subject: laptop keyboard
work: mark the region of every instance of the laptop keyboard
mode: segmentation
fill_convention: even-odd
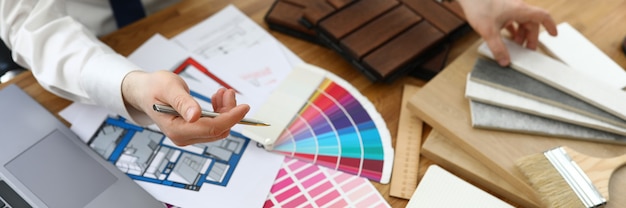
[[[0,199],[0,208],[8,208],[7,204],[6,203],[1,197]]]
[[[6,201],[1,195],[0,198],[0,208],[11,208],[13,207],[9,206],[8,202],[6,202]]]
[[[10,206],[8,206],[8,205],[4,200],[4,199],[0,197],[0,208],[10,208]]]
[[[0,179],[0,208],[30,208],[33,206],[31,206],[20,196],[4,181]]]

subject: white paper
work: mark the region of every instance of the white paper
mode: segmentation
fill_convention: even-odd
[[[234,51],[241,50],[262,42],[270,42],[279,45],[283,54],[292,66],[303,62],[299,57],[283,45],[260,26],[233,5],[229,5],[209,18],[199,23],[191,28],[172,38],[172,41],[188,51],[206,59],[209,59],[234,52]]]
[[[77,134],[82,141],[86,142],[90,139],[100,126],[106,117],[112,114],[110,111],[102,107],[98,106],[79,103],[74,102],[64,109],[58,113],[59,115],[71,124],[70,129]]]
[[[232,79],[235,87],[243,88],[242,94],[255,100],[261,101],[261,103],[265,101],[267,96],[282,82],[292,69],[292,67],[282,54],[278,45],[272,42],[262,42],[243,50],[236,51],[226,55],[207,60],[199,60],[210,69],[212,69],[217,76]]]
[[[269,68],[272,73],[266,74],[274,76],[284,72],[273,70],[275,65],[281,63],[281,70],[291,70],[282,53],[270,52],[277,49],[276,45],[264,44],[258,44],[241,51],[237,51],[223,56],[206,59],[190,53],[157,34],[141,46],[128,57],[131,61],[148,71],[162,69],[173,70],[188,62],[188,58],[192,58],[195,62],[186,68],[180,75],[188,84],[192,92],[198,93],[205,97],[209,97],[220,87],[227,85],[238,91],[237,96],[238,103],[248,103],[251,107],[251,111],[267,98],[263,95],[269,93],[273,83],[254,85],[247,75],[254,74],[258,68]],[[159,200],[181,207],[231,206],[240,207],[260,207],[264,202],[282,162],[283,156],[268,152],[256,146],[256,143],[251,141],[242,155],[236,166],[236,171],[229,175],[230,179],[227,186],[204,184],[199,191],[186,190],[181,188],[143,181],[137,182]],[[177,147],[165,140],[163,143],[164,149],[173,148],[177,150],[168,151],[194,152],[200,155],[204,154],[204,149],[195,146]],[[181,182],[190,180],[170,174],[171,180]],[[206,109],[210,109],[210,101],[198,99]],[[217,149],[210,153],[216,155],[231,153]],[[205,159],[197,158],[197,164],[206,164]],[[199,69],[205,69],[210,72],[211,76],[207,75]],[[232,130],[236,131],[243,125],[236,125]],[[282,78],[276,76],[276,82],[280,82]],[[262,80],[269,80],[266,76]]]

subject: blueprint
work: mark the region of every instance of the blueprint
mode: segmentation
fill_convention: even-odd
[[[283,161],[284,156],[268,152],[254,142],[238,133],[242,125],[235,125],[227,138],[213,142],[185,146],[181,147],[174,144],[156,126],[140,127],[119,116],[104,112],[95,115],[92,109],[87,114],[83,114],[70,121],[73,130],[81,129],[81,138],[93,149],[125,173],[156,198],[166,203],[181,207],[262,207]],[[146,71],[168,70],[181,76],[188,85],[192,96],[207,110],[212,110],[211,95],[222,87],[235,89],[237,102],[251,105],[249,116],[265,102],[266,98],[291,70],[293,64],[303,62],[299,58],[232,5],[171,40],[157,34],[147,41],[127,58]],[[84,124],[90,124],[88,128],[84,128]],[[235,27],[229,23],[236,23]]]
[[[153,183],[195,191],[200,190],[206,183],[221,186],[226,186],[244,153],[244,150],[251,140],[238,136],[232,135],[222,140],[212,142],[196,144],[184,147],[179,147],[171,143],[163,133],[131,124],[121,117],[109,117],[102,124],[94,136],[88,141],[88,145],[107,160],[112,163],[129,176],[135,180]]]

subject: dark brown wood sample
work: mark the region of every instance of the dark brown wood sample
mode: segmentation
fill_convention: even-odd
[[[403,32],[408,28],[422,20],[422,17],[418,16],[405,6],[401,5],[384,14],[380,17],[369,23],[340,41],[341,46],[345,48],[351,55],[360,60],[363,56],[392,39],[399,34]]]
[[[338,9],[342,8],[350,3],[357,0],[327,0],[327,2],[337,9]]]
[[[363,59],[365,63],[375,69],[383,77],[390,76],[391,73],[414,60],[426,50],[436,44],[444,38],[444,34],[426,21],[422,21],[417,25],[413,27],[398,37],[383,46]]]
[[[309,0],[281,0],[279,1],[275,1],[273,5],[268,12],[264,18],[267,23],[269,28],[295,37],[309,41],[314,43],[321,44],[317,38],[315,30],[302,24],[300,21],[303,17],[306,6],[302,4]]]
[[[433,0],[403,0],[403,3],[422,16],[447,35],[453,32],[464,24],[464,21],[459,18],[447,9],[443,7],[438,3]]]
[[[321,19],[328,16],[336,10],[333,6],[325,1],[316,0],[314,1],[310,1],[310,2],[306,7],[304,10],[304,18],[314,25]]]
[[[318,29],[330,35],[334,39],[340,39],[361,26],[389,10],[400,3],[395,0],[360,0],[348,6],[319,22]]]
[[[277,2],[285,1],[295,5],[302,5],[300,9],[292,6],[293,10],[298,10],[297,14],[293,11],[283,11],[291,14],[290,18],[300,17],[296,22],[315,32],[318,43],[333,49],[364,74],[373,81],[390,81],[400,76],[407,74],[428,80],[434,76],[443,68],[447,54],[447,45],[470,27],[465,22],[463,11],[458,2],[448,2],[440,3],[435,0],[277,0]],[[266,20],[272,29],[272,25],[284,23],[272,17],[276,17],[268,13]],[[292,31],[298,31],[302,34],[302,27]],[[273,8],[270,12],[277,12]],[[285,14],[281,17],[287,18]]]
[[[270,29],[278,31],[303,39],[316,43],[322,44],[318,39],[315,31],[312,27],[316,26],[310,21],[308,19],[314,20],[315,24],[320,19],[329,15],[342,7],[347,5],[356,0],[284,0],[276,0],[266,15],[264,20],[267,22]]]
[[[458,2],[454,1],[443,1],[441,4],[446,8],[452,12],[460,18],[464,20],[466,19],[464,12],[461,6]]]
[[[303,7],[299,5],[289,3],[285,1],[276,1],[274,6],[272,8],[273,11],[268,13],[265,20],[284,26],[288,27],[294,30],[314,36],[315,35],[315,31],[311,29],[306,27],[299,22],[299,20],[304,14]]]

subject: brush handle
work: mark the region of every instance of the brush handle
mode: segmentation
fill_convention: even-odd
[[[626,163],[626,155],[622,155],[617,157],[609,158],[602,158],[592,157],[578,152],[568,147],[563,147],[568,154],[576,163],[586,174],[594,185],[598,190],[606,199],[608,202],[609,196],[609,181],[611,176],[614,171]]]

